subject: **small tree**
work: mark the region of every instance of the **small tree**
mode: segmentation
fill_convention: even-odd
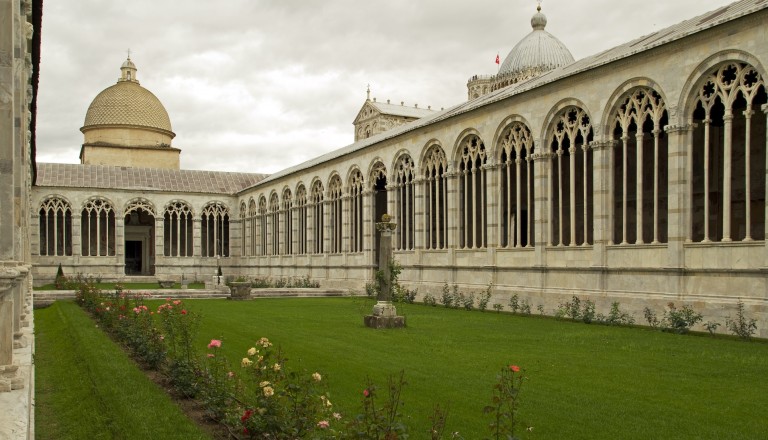
[[[61,263],[59,263],[55,279],[55,284],[56,288],[60,290],[65,288],[67,283],[67,279],[64,275]]]

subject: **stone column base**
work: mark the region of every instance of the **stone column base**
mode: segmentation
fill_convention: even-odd
[[[15,349],[26,348],[28,344],[27,340],[24,336],[23,333],[15,333],[14,335],[13,348]]]
[[[0,392],[9,392],[12,390],[24,389],[24,378],[17,376],[19,365],[6,365],[4,366],[0,366]]]
[[[401,316],[388,316],[366,315],[364,318],[364,323],[366,327],[379,329],[382,328],[401,328],[405,327],[405,317]]]

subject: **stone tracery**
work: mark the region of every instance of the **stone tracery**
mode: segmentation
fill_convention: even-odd
[[[163,224],[164,240],[164,255],[171,257],[189,257],[193,255],[193,214],[191,208],[186,202],[176,200],[169,203],[165,209]]]
[[[394,168],[393,185],[392,191],[393,195],[395,209],[393,214],[399,225],[394,232],[393,243],[393,247],[397,249],[405,250],[414,248],[414,229],[415,225],[414,202],[414,166],[412,158],[407,154],[402,154],[397,160]]]
[[[72,256],[72,210],[70,204],[64,199],[58,196],[50,196],[41,202],[39,213],[39,235],[40,239],[39,250],[39,255],[48,256]]]
[[[568,246],[587,245],[592,243],[592,207],[593,201],[590,197],[593,179],[592,172],[592,157],[589,144],[592,140],[593,132],[589,116],[582,108],[571,106],[559,112],[553,123],[550,133],[550,149],[551,153],[549,194],[550,208],[549,214],[550,232],[548,239],[548,245]]]
[[[711,69],[702,80],[695,99],[696,105],[692,116],[696,127],[693,132],[693,148],[689,157],[691,161],[691,192],[692,214],[689,240],[699,242],[743,240],[741,241],[763,240],[765,235],[765,161],[766,119],[761,117],[753,118],[756,109],[766,102],[765,82],[754,67],[742,62],[730,62]]]
[[[459,181],[458,187],[459,195],[459,248],[482,248],[487,245],[486,236],[487,214],[487,179],[486,166],[487,154],[483,141],[476,135],[470,135],[461,141],[459,149],[458,165]]]
[[[531,158],[534,151],[534,144],[530,130],[523,122],[512,122],[502,133],[499,143],[500,157],[499,177],[501,214],[499,231],[501,247],[524,247],[533,246],[533,163]]]
[[[222,202],[211,202],[203,207],[201,214],[201,251],[203,257],[225,257],[229,256],[229,210]]]
[[[439,145],[433,144],[428,149],[424,157],[424,161],[422,165],[422,173],[424,177],[424,181],[426,204],[425,212],[426,220],[426,249],[443,249],[447,247],[447,162],[445,153]]]
[[[84,204],[82,212],[81,229],[82,251],[81,255],[86,256],[114,256],[116,251],[115,234],[115,212],[111,203],[105,199],[101,198],[92,198]]]
[[[650,243],[654,244],[666,242],[667,210],[667,138],[664,130],[668,120],[666,106],[661,96],[653,89],[646,87],[639,87],[625,94],[615,115],[614,139],[619,145],[612,150],[610,197],[613,216],[612,242],[618,244],[637,244]]]

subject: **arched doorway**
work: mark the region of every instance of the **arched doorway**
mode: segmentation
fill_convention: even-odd
[[[126,211],[124,226],[125,248],[125,275],[148,276],[154,275],[155,269],[155,219],[152,212],[142,207],[134,206]]]

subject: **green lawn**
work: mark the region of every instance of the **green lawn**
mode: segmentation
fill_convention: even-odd
[[[256,339],[264,335],[283,348],[292,367],[322,372],[327,379],[336,405],[345,415],[356,413],[366,375],[381,386],[386,384],[386,376],[404,369],[408,383],[404,391],[405,409],[413,438],[426,438],[426,434],[417,430],[426,428],[434,403],[450,407],[448,429],[460,432],[465,439],[478,439],[486,436],[488,419],[481,411],[488,402],[498,369],[513,363],[523,367],[529,379],[522,392],[521,420],[534,430],[521,433],[524,439],[765,439],[768,431],[768,345],[764,341],[748,343],[726,338],[675,335],[647,329],[611,327],[476,311],[452,310],[415,305],[399,305],[399,309],[407,318],[407,329],[383,331],[364,328],[361,317],[369,312],[373,302],[359,298],[326,298],[318,299],[261,299],[242,303],[216,299],[186,303],[203,315],[199,341],[202,348],[212,338],[220,338],[236,365]]]
[[[522,392],[521,421],[533,431],[519,433],[525,439],[765,439],[768,428],[768,343],[763,341],[748,343],[729,338],[675,335],[647,329],[611,327],[487,312],[452,310],[415,305],[398,305],[409,326],[399,330],[372,330],[362,326],[362,315],[369,313],[373,302],[365,298],[295,298],[291,299],[263,299],[241,302],[221,300],[185,300],[186,307],[203,315],[197,343],[203,353],[210,338],[223,339],[223,349],[235,366],[259,337],[268,336],[289,357],[288,368],[321,372],[330,389],[334,408],[346,417],[356,415],[366,375],[383,387],[387,376],[405,369],[404,408],[412,439],[428,438],[425,432],[434,403],[449,407],[448,430],[460,432],[465,440],[481,439],[488,435],[488,419],[481,410],[489,401],[497,370],[512,363],[523,367],[528,378]],[[130,400],[134,396],[120,396],[120,392],[139,385],[125,386],[129,368],[113,371],[115,359],[123,359],[82,314],[75,314],[71,303],[36,312],[38,321],[38,414],[43,411],[64,423],[74,409],[62,412],[46,407],[46,400],[55,397],[74,407],[83,402],[78,414],[106,414],[100,428],[72,438],[91,438],[94,432],[115,432],[112,424],[131,425],[154,418],[161,404]],[[45,371],[66,362],[62,374],[47,381],[41,379]],[[77,384],[71,391],[50,391],[59,382]],[[134,436],[126,434],[122,438],[172,438],[159,434]],[[105,395],[94,401],[87,398],[94,392]],[[58,326],[49,328],[45,321],[55,321]],[[57,344],[46,343],[46,338],[57,338]],[[67,310],[68,319],[55,318]],[[149,411],[141,416],[131,413]]]
[[[35,310],[36,341],[35,368],[36,396],[35,425],[36,439],[205,439],[210,438],[190,421],[162,390],[146,377],[118,346],[113,343],[78,306],[71,302],[56,302],[50,308]]]

